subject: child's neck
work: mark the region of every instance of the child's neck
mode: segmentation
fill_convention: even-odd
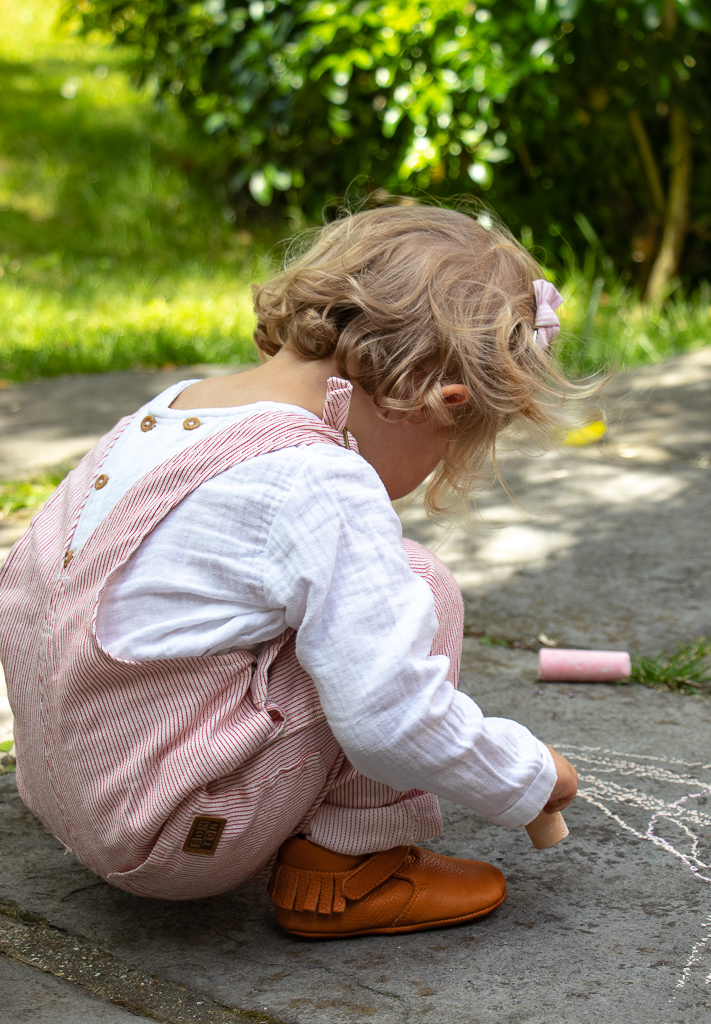
[[[178,395],[170,407],[181,410],[189,410],[197,408],[220,408],[241,406],[263,401],[269,401],[299,406],[318,416],[322,414],[326,393],[326,383],[329,377],[338,375],[334,359],[305,360],[288,348],[283,348],[264,364],[246,371],[219,377],[205,379],[189,386]]]
[[[358,442],[360,454],[376,470],[392,499],[403,497],[417,487],[438,465],[443,455],[445,439],[438,431],[436,423],[426,416],[411,418],[400,416],[383,417],[363,388],[355,384],[348,419],[348,429]],[[297,406],[322,417],[328,377],[338,375],[334,359],[304,360],[289,349],[282,349],[272,359],[256,368],[240,373],[203,380],[186,388],[172,403],[172,408],[186,410],[243,406],[261,401],[278,402]]]

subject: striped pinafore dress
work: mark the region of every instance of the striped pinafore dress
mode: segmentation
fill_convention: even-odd
[[[242,420],[194,444],[151,470],[127,491],[74,557],[71,539],[90,489],[101,476],[103,459],[123,430],[139,430],[144,410],[124,419],[94,447],[61,485],[11,553],[0,573],[0,653],[14,715],[18,789],[25,804],[82,863],[113,885],[142,896],[187,900],[230,890],[266,868],[283,841],[300,831],[320,845],[345,853],[374,852],[440,835],[441,818],[436,797],[419,791],[400,792],[353,770],[327,724],[314,684],[295,658],[295,631],[287,629],[255,654],[244,649],[210,656],[136,662],[116,658],[103,649],[96,633],[97,608],[106,585],[151,530],[187,495],[209,478],[247,459],[295,445],[348,443],[358,458],[355,440],[344,431],[352,385],[330,378],[323,422],[286,412],[261,413]],[[412,569],[424,577],[433,590],[439,626],[431,652],[449,656],[455,680],[461,648],[462,610],[458,587],[440,561],[414,542],[404,542]]]

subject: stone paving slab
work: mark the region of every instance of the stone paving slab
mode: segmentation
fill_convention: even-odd
[[[447,531],[428,522],[416,502],[402,514],[405,531],[438,553],[453,571],[465,595],[468,619],[474,632],[530,641],[542,631],[563,646],[633,650],[650,655],[711,632],[711,546],[708,541],[711,482],[711,347],[665,363],[617,376],[600,396],[610,424],[604,443],[582,448],[561,447],[534,458],[515,452],[503,457],[504,478],[522,507],[516,508],[499,488],[482,493],[476,501],[481,517],[464,530]]]
[[[25,920],[12,917],[12,907],[4,906],[5,913],[0,913],[0,990],[5,998],[2,1008],[12,1012],[12,1019],[35,1021],[34,1013],[42,1013],[41,1019],[69,1020],[74,1024],[129,1024],[130,1020],[151,1018],[175,1024],[233,1024],[244,1013],[220,1006],[203,994],[191,992],[184,984],[168,982],[146,971],[143,965],[132,966],[110,952],[100,949],[81,936],[36,920],[26,920],[34,915],[23,910]],[[274,1024],[273,1019],[269,1018],[255,1024]],[[45,1018],[48,1011],[56,1016]]]
[[[234,1007],[289,1024],[436,1024],[599,1024],[707,1024],[711,995],[711,698],[677,696],[632,686],[542,684],[536,681],[536,655],[525,648],[485,646],[474,637],[484,635],[530,646],[542,631],[565,646],[633,648],[649,654],[711,632],[711,549],[707,541],[711,484],[711,348],[613,380],[604,395],[611,427],[604,444],[584,449],[561,449],[533,460],[513,452],[506,460],[506,477],[524,506],[517,510],[496,490],[481,495],[479,509],[496,530],[477,518],[458,536],[431,526],[415,502],[403,514],[407,532],[435,548],[453,568],[466,596],[468,628],[461,684],[488,713],[517,718],[569,756],[581,771],[581,796],[566,813],[572,836],[553,851],[534,852],[525,834],[494,827],[461,807],[445,804],[446,834],[431,846],[443,853],[492,859],[508,876],[507,903],[487,919],[456,929],[325,943],[292,940],[277,929],[262,881],[214,899],[182,904],[143,900],[110,888],[79,865],[22,807],[11,775],[0,779],[0,907],[80,937],[108,955],[223,1007]],[[115,401],[107,423],[139,403],[135,393],[85,380],[66,384],[66,399],[76,402],[89,386]],[[146,398],[170,381],[163,376],[145,382]]]
[[[430,846],[446,854],[492,859],[507,875],[509,899],[492,917],[464,927],[397,937],[375,937],[324,943],[292,940],[279,931],[261,881],[220,897],[185,904],[144,900],[109,887],[80,866],[22,807],[10,776],[0,780],[0,834],[4,868],[0,889],[0,903],[86,939],[133,967],[201,993],[218,1003],[301,1024],[399,1024],[447,1020],[453,1024],[600,1024],[705,1024],[708,1018],[711,951],[705,943],[711,923],[711,768],[708,738],[711,727],[711,700],[679,697],[631,686],[536,684],[534,655],[526,651],[486,648],[468,639],[462,680],[486,711],[516,717],[564,751],[581,769],[581,798],[565,813],[572,836],[553,851],[534,851],[525,833],[499,829],[454,804],[445,804],[446,835]]]
[[[75,1024],[83,1020],[91,1020],[93,1024],[136,1024],[138,1017],[127,1010],[98,999],[84,990],[38,970],[34,967],[0,954],[0,989],[4,1011],[15,1024]]]

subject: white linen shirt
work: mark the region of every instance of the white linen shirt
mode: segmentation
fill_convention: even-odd
[[[401,541],[401,525],[375,469],[353,451],[322,444],[284,449],[245,461],[201,484],[157,525],[105,590],[98,610],[97,635],[110,654],[132,660],[204,656],[264,644],[289,626],[297,631],[296,655],[315,683],[328,723],[352,764],[366,776],[404,790],[419,788],[458,802],[512,829],[533,820],[547,801],[557,778],[550,751],[523,726],[508,719],[485,717],[473,700],[447,682],[448,658],[428,654],[437,628],[433,596],[426,582],[411,571]],[[157,419],[149,433],[126,427],[101,466],[111,485],[91,492],[72,540],[75,553],[131,485],[158,463],[229,424],[262,411],[283,410],[313,416],[302,409],[265,401],[239,408],[191,409],[201,426],[188,432],[182,427],[187,412],[168,408],[189,380],[167,389],[143,410]]]

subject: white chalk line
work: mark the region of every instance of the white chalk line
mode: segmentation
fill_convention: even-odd
[[[707,933],[693,946],[681,975],[675,986],[676,990],[680,990],[684,988],[691,974],[693,967],[702,960],[702,956],[705,951],[705,946],[711,937],[711,933]],[[703,929],[711,927],[711,913],[702,925]],[[705,977],[705,984],[711,984],[711,972]]]
[[[658,755],[632,754],[628,752],[616,751],[607,748],[568,744],[568,749],[584,752],[597,753],[605,754],[624,759],[632,757],[648,760],[680,765],[698,770],[706,770],[711,769],[711,762],[706,764],[696,761],[690,762]]]
[[[581,770],[579,796],[612,820],[623,830],[664,850],[683,863],[699,881],[711,883],[711,864],[705,862],[700,855],[701,829],[711,827],[711,814],[689,805],[689,801],[700,798],[711,792],[711,784],[698,779],[688,772],[678,772],[665,765],[688,769],[696,773],[711,769],[711,764],[684,761],[657,755],[633,755],[604,748],[561,744],[559,748],[563,753],[567,750],[574,759],[586,761],[588,773]],[[600,774],[607,775],[612,773],[626,777],[635,776],[639,779],[692,788],[694,792],[687,792],[671,803],[635,787],[625,787],[608,778],[600,778]],[[710,949],[711,931],[707,931],[693,946],[675,986],[676,991],[683,990],[696,968]],[[650,812],[651,816],[644,831],[629,824],[604,801],[630,806]],[[685,852],[654,830],[663,822],[679,831],[680,837],[688,841],[689,849]],[[711,929],[711,912],[702,924],[703,929]],[[711,984],[711,971],[703,978],[706,985]]]

